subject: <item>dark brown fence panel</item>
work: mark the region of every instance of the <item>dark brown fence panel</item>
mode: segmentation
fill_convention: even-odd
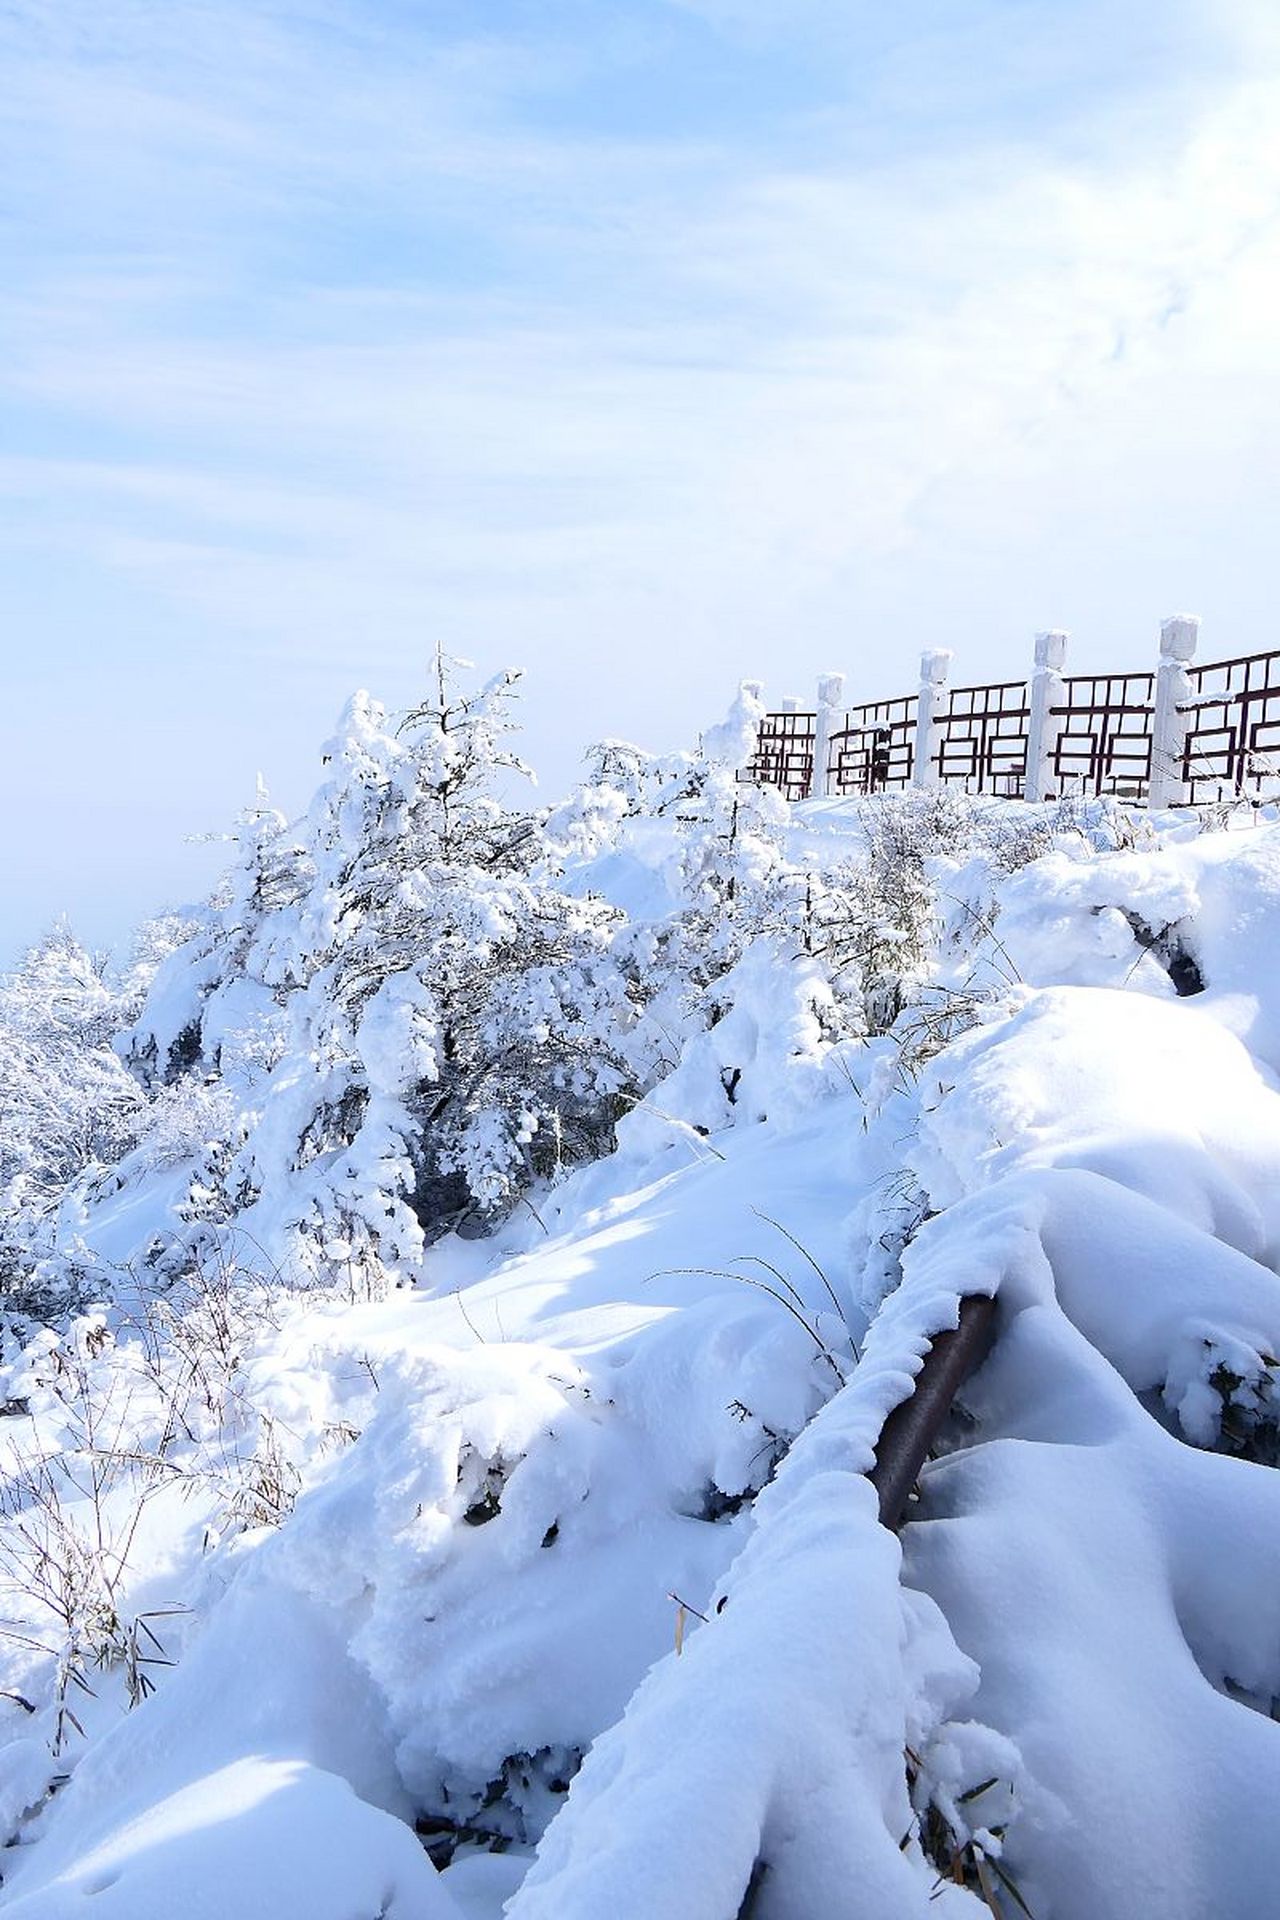
[[[1238,795],[1255,799],[1280,793],[1280,653],[1265,653],[1187,668],[1195,698],[1187,711],[1187,730],[1182,772],[1190,805]]]
[[[1154,681],[1152,673],[1070,677],[1063,681],[1063,702],[1049,710],[1059,724],[1051,758],[1054,788],[1060,796],[1078,793],[1117,794],[1127,798],[1142,798],[1150,777]]]
[[[814,712],[776,712],[766,714],[760,723],[754,756],[741,777],[751,784],[775,786],[789,800],[803,799],[809,794],[813,768],[816,719]]]
[[[1020,797],[1025,787],[1028,731],[1030,715],[1028,688],[1025,682],[952,688],[947,712],[936,720],[937,746],[932,763],[942,784],[961,787],[968,792]]]
[[[1159,680],[1151,671],[1056,678],[1056,703],[1049,710],[1047,779],[1040,768],[1037,790],[1063,796],[1097,793],[1144,804],[1152,791],[1157,684],[1161,692],[1162,740],[1156,782],[1162,804],[1200,804],[1238,796],[1252,801],[1280,799],[1280,652],[1261,653],[1195,666],[1184,655],[1194,643],[1194,631],[1167,646],[1165,624]],[[751,763],[739,777],[799,800],[816,790],[844,796],[902,789],[912,784],[920,697],[913,693],[836,712],[826,703],[819,712],[774,712],[763,717]],[[941,785],[1014,798],[1027,791],[1032,684],[1020,681],[937,690],[938,707],[929,727],[929,775]]]
[[[915,694],[847,710],[842,728],[831,735],[829,767],[831,792],[838,795],[863,794],[909,786],[912,776],[918,698]]]

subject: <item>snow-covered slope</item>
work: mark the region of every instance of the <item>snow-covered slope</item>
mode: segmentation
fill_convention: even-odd
[[[23,1920],[169,1920],[176,1913],[232,1920],[833,1920],[1029,1911],[1039,1920],[1199,1920],[1277,1910],[1271,1829],[1280,1806],[1280,1481],[1272,1397],[1280,1350],[1280,826],[1127,819],[1114,811],[883,801],[765,817],[715,915],[706,904],[707,818],[620,802],[616,773],[551,822],[563,899],[608,901],[633,968],[668,969],[630,1030],[667,1028],[607,1157],[541,1175],[489,1239],[440,1238],[419,1252],[415,1285],[375,1298],[337,1262],[324,1288],[287,1286],[249,1242],[272,1197],[200,1241],[211,1255],[155,1285],[142,1253],[186,1196],[190,1164],[122,1165],[69,1200],[84,1265],[114,1273],[112,1298],[45,1331],[14,1327],[0,1387],[6,1486],[0,1766],[1,1910]],[[972,1291],[998,1294],[997,1339],[930,1463],[899,1539],[881,1528],[866,1473],[885,1414],[904,1397],[928,1342]],[[688,982],[698,951],[724,959],[681,998],[672,948]]]

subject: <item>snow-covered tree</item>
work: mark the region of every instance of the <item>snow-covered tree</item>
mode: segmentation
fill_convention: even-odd
[[[775,1069],[790,1062],[811,1075],[831,1046],[863,1028],[859,980],[814,954],[820,903],[827,885],[806,851],[793,848],[791,812],[778,794],[742,780],[763,709],[757,686],[745,682],[724,721],[705,732],[696,753],[656,757],[614,740],[594,749],[589,777],[573,800],[550,816],[547,833],[569,858],[606,865],[625,851],[644,866],[657,848],[666,909],[648,897],[615,944],[642,1015],[624,1042],[636,1079],[650,1095],[627,1131],[630,1140],[657,1143],[675,1122],[706,1134],[743,1117],[761,1118],[766,1086],[774,1094],[782,1083]]]
[[[624,977],[611,952],[620,914],[597,899],[562,892],[535,811],[510,804],[499,788],[525,771],[510,745],[517,676],[507,672],[473,693],[459,687],[457,664],[439,655],[431,697],[395,722],[364,692],[352,698],[323,757],[329,775],[293,829],[263,805],[241,822],[238,859],[205,926],[162,972],[124,1050],[144,1076],[165,1081],[215,1074],[234,1087],[243,1131],[225,1168],[224,1198],[278,1257],[317,1277],[348,1270],[364,1278],[413,1270],[427,1241],[453,1226],[477,1230],[509,1210],[530,1183],[607,1146],[628,1075],[617,1041],[632,1019]]]
[[[31,948],[14,971],[0,980],[0,1188],[6,1209],[41,1210],[88,1165],[118,1156],[130,1140],[143,1104],[141,1093],[112,1050],[111,1039],[127,1013],[127,1001],[104,956],[91,954],[64,923]]]
[[[237,854],[209,904],[185,928],[186,937],[152,966],[148,992],[135,1024],[119,1036],[117,1049],[142,1084],[152,1088],[176,1083],[186,1077],[222,1078],[241,1092],[255,1085],[279,1058],[283,1036],[282,1010],[289,988],[304,983],[272,950],[272,935],[303,898],[313,874],[297,838],[259,780],[256,798],[240,815],[228,839]]]

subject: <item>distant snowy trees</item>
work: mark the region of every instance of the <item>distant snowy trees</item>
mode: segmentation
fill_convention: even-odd
[[[120,986],[111,980],[105,959],[90,954],[63,925],[31,948],[0,991],[0,1177],[8,1207],[39,1209],[94,1160],[115,1157],[127,1143],[143,1101],[139,1089],[111,1048],[112,1037],[122,1023],[126,1002]]]
[[[132,1148],[145,1123],[147,1099],[114,1050],[113,1038],[135,1013],[159,959],[186,928],[173,917],[151,922],[139,936],[129,964],[113,969],[106,956],[91,954],[63,923],[29,949],[13,972],[0,978],[0,1285],[15,1299],[29,1288],[31,1272],[48,1245],[51,1215],[75,1183],[120,1159]]]

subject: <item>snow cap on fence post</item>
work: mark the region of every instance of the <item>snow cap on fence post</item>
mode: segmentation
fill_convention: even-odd
[[[913,765],[912,784],[920,788],[936,786],[940,783],[939,773],[933,762],[935,750],[936,724],[946,690],[947,676],[953,656],[949,649],[929,649],[922,652]]]
[[[1053,754],[1061,722],[1051,710],[1060,704],[1068,637],[1065,630],[1049,630],[1035,635],[1034,668],[1030,688],[1026,772],[1024,784],[1024,799],[1038,801],[1048,798],[1054,785]]]
[[[1200,621],[1196,615],[1175,615],[1162,622],[1152,730],[1151,770],[1147,804],[1153,809],[1183,803],[1189,798],[1183,765],[1187,730],[1186,709],[1194,693],[1186,666],[1195,656]]]
[[[762,683],[744,680],[739,685],[738,693],[724,720],[703,732],[701,746],[706,759],[737,772],[749,766],[756,754],[760,725],[765,716]]]
[[[830,750],[832,737],[839,729],[843,705],[845,677],[842,673],[829,673],[819,676],[813,752],[813,764],[808,792],[808,798],[826,797],[830,790]]]

